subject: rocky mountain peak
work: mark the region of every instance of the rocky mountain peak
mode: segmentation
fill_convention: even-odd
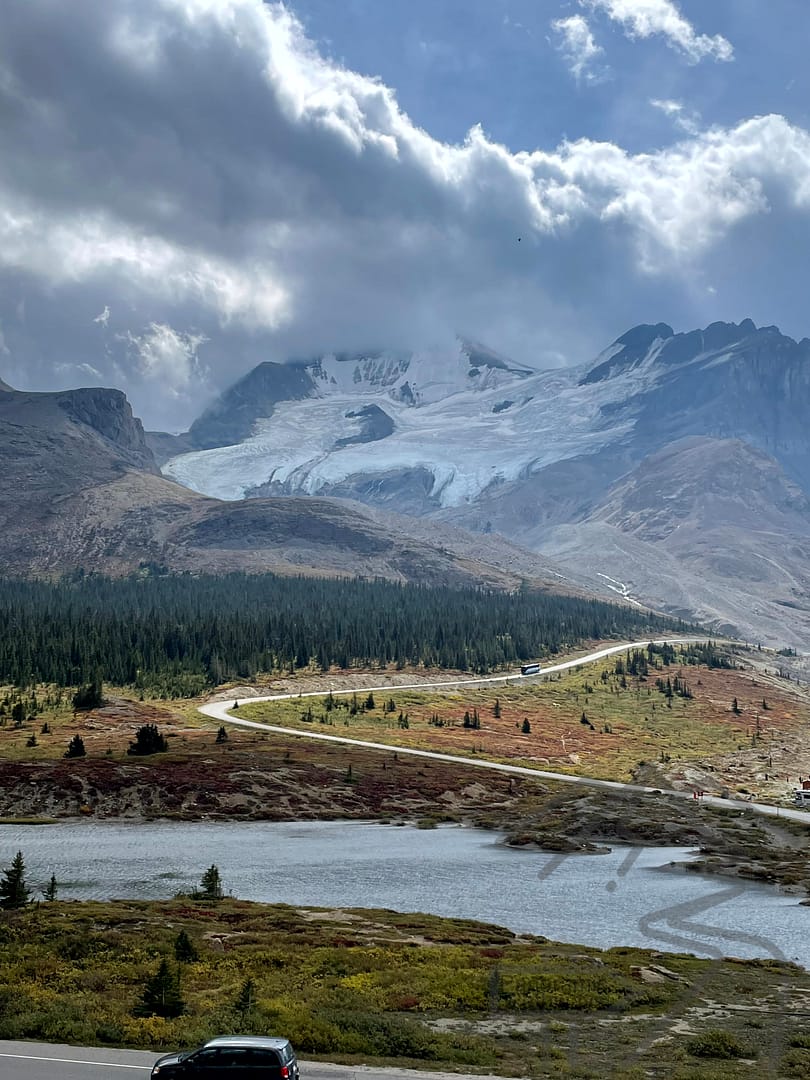
[[[732,350],[739,351],[764,345],[770,348],[775,345],[796,346],[796,342],[784,336],[776,326],[758,328],[752,320],[746,318],[740,324],[717,321],[702,329],[676,334],[670,326],[664,323],[637,326],[616,340],[597,360],[596,364],[581,380],[582,385],[598,383],[632,370],[644,364],[657,366],[662,369],[680,366],[707,354]]]
[[[145,465],[153,465],[151,452],[147,445],[141,420],[133,416],[131,407],[124,393],[116,389],[96,388],[80,388],[55,395],[55,402],[71,420],[88,426],[121,449],[143,456]]]
[[[309,367],[303,363],[283,364],[267,361],[255,367],[230,387],[190,426],[189,438],[192,448],[201,450],[236,444],[249,436],[257,420],[271,415],[276,404],[284,400],[299,400],[312,396],[316,389]]]

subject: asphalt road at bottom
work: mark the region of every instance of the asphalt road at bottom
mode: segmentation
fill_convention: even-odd
[[[108,1080],[131,1077],[135,1080],[148,1078],[153,1064],[160,1056],[159,1052],[147,1052],[102,1048],[75,1047],[52,1044],[0,1041],[0,1080]],[[449,1074],[422,1072],[392,1068],[380,1068],[365,1066],[344,1066],[327,1063],[301,1061],[301,1080],[496,1080],[488,1077],[466,1077],[462,1074]]]

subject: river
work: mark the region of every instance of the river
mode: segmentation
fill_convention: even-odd
[[[555,856],[542,852],[513,850],[498,842],[497,834],[471,828],[449,827],[427,830],[362,822],[256,823],[101,823],[80,821],[41,826],[0,825],[0,865],[7,866],[18,849],[24,854],[30,888],[43,888],[53,872],[59,883],[59,899],[167,898],[198,885],[203,870],[213,863],[219,868],[226,890],[241,899],[327,907],[380,907],[478,919],[557,940],[603,947],[631,945],[703,955],[788,958],[810,969],[810,910],[773,887],[687,872],[671,863],[688,861],[691,854],[679,848],[615,848],[610,854]]]

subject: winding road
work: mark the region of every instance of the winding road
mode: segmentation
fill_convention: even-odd
[[[234,716],[232,710],[235,703],[229,700],[202,705],[198,711],[209,718],[247,728],[346,745],[365,750],[391,752],[535,779],[577,784],[590,787],[646,794],[659,792],[657,788],[512,765],[488,760],[461,756],[304,730],[242,719]],[[546,666],[536,676],[521,676],[516,674],[474,679],[467,678],[410,684],[360,687],[330,691],[335,696],[413,690],[450,689],[456,687],[526,682],[558,672],[574,669],[635,648],[646,648],[648,644],[688,644],[707,640],[699,637],[684,637],[628,642],[598,650],[584,656],[558,664]],[[810,814],[804,810],[703,795],[700,803],[725,809],[733,808],[766,816],[785,818],[810,826]],[[323,698],[329,689],[302,693],[287,693],[252,697],[245,700],[245,704],[294,699]],[[668,790],[667,795],[688,800],[695,799],[691,791]]]

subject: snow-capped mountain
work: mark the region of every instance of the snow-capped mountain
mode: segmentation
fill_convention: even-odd
[[[513,481],[552,461],[597,451],[631,428],[627,419],[605,422],[600,409],[626,397],[627,391],[613,382],[597,388],[581,385],[577,371],[540,372],[515,366],[485,348],[460,341],[453,353],[427,352],[408,355],[327,356],[305,365],[293,365],[295,397],[280,399],[277,376],[290,381],[289,367],[262,365],[229,391],[191,429],[190,436],[203,443],[248,399],[254,414],[251,432],[239,442],[183,454],[165,463],[164,474],[195,490],[229,500],[260,493],[345,494],[365,499],[369,485],[389,502],[401,486],[404,495],[416,481],[423,492],[425,507],[442,508],[471,503],[490,487]],[[270,376],[273,384],[259,394],[255,383]]]
[[[174,445],[183,451],[164,463],[164,474],[197,491],[231,501],[258,495],[293,494],[341,496],[397,511],[442,520],[481,532],[496,532],[555,559],[605,589],[703,618],[752,637],[810,643],[810,442],[810,345],[745,320],[677,335],[667,324],[641,325],[623,335],[590,364],[577,369],[542,371],[518,367],[488,349],[461,340],[445,353],[330,355],[306,362],[260,365],[223,395]],[[721,476],[729,495],[718,493],[714,474]],[[711,552],[701,540],[711,526]]]

